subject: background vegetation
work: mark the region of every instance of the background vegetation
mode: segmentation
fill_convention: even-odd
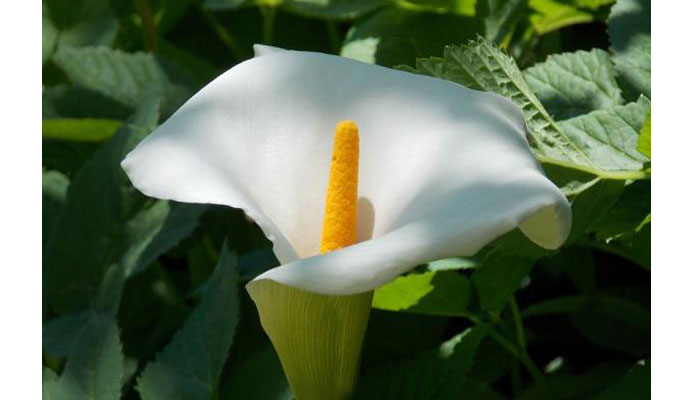
[[[118,163],[128,151],[196,91],[226,69],[252,56],[252,43],[266,43],[285,48],[326,52],[451,80],[475,89],[501,93],[520,105],[528,121],[533,152],[573,203],[574,227],[567,245],[556,253],[539,250],[515,231],[472,258],[441,260],[420,267],[377,291],[365,345],[357,399],[638,399],[650,397],[650,0],[421,0],[43,0],[43,126],[43,391],[46,399],[291,399],[284,376],[243,284],[277,262],[260,230],[238,210],[215,206],[182,204],[146,198],[130,186]]]

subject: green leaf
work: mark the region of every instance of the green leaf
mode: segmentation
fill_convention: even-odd
[[[401,64],[410,65],[414,64],[416,57],[423,57],[440,54],[445,45],[462,42],[466,38],[474,37],[478,31],[479,27],[475,18],[451,14],[441,14],[410,11],[393,8],[385,8],[358,22],[349,32],[341,50],[342,56],[366,62],[390,67]]]
[[[629,399],[651,399],[651,365],[649,360],[644,360],[634,366],[617,381],[604,390],[599,394],[592,398],[592,400],[606,400]]]
[[[143,137],[140,126],[153,127],[157,118],[157,102],[147,102],[139,113],[96,152],[73,178],[67,192],[64,208],[57,220],[45,252],[44,270],[47,286],[47,297],[56,311],[62,312],[76,309],[97,297],[104,273],[113,265],[119,261],[127,245],[124,239],[124,221],[130,219],[133,208],[146,200],[129,188],[126,176],[120,168],[120,163],[126,154]]]
[[[589,10],[581,9],[565,1],[557,0],[529,0],[530,8],[535,11],[530,18],[531,22],[538,34],[543,34],[572,25],[591,22],[595,19],[595,15]]]
[[[185,100],[190,94],[186,88],[172,83],[166,73],[152,54],[139,52],[135,53],[128,53],[103,47],[86,47],[84,48],[64,48],[59,50],[54,57],[55,62],[66,74],[72,83],[80,87],[94,91],[135,109],[149,97],[155,95],[163,99],[164,114],[169,114]]]
[[[626,186],[624,190],[612,209],[594,225],[597,237],[600,241],[607,242],[620,238],[622,236],[639,231],[647,221],[648,217],[650,223],[651,203],[651,184],[647,181],[640,181]]]
[[[110,7],[109,0],[43,0],[42,5],[42,59],[45,63],[56,49],[73,46],[77,47],[93,45],[101,45],[110,46],[116,36],[120,24]]]
[[[120,400],[124,360],[122,355],[118,329],[113,319],[93,313],[77,331],[72,331],[75,338],[64,370],[58,379],[54,380],[44,381],[44,399],[61,400]]]
[[[561,128],[566,135],[585,149],[598,168],[606,170],[640,170],[648,159],[637,150],[637,143],[644,120],[650,109],[650,103],[648,99],[642,97],[635,103],[629,103],[623,106],[616,106],[607,110],[598,110],[560,123]]]
[[[42,369],[42,400],[48,400],[52,399],[52,395],[51,391],[53,386],[59,377],[56,374],[51,368],[44,366]]]
[[[93,313],[89,311],[81,311],[75,313],[58,316],[43,324],[42,329],[42,349],[44,353],[54,358],[63,357],[68,357],[78,337],[75,333],[80,331],[89,321]]]
[[[238,279],[235,256],[224,244],[218,264],[205,290],[200,303],[163,351],[157,355],[155,361],[148,364],[138,380],[137,389],[143,400],[167,399],[210,400],[218,389],[220,375],[235,333],[238,322],[239,304],[237,285]]]
[[[356,398],[360,400],[389,399],[436,400],[451,400],[457,398],[466,379],[465,372],[471,367],[475,353],[485,334],[483,327],[474,327],[462,332],[443,344],[440,348],[420,355],[413,360],[399,365],[387,365],[377,368],[362,378],[359,384]]]
[[[395,5],[404,9],[416,11],[442,13],[449,13],[472,16],[476,13],[476,8],[477,0],[402,0],[398,1],[394,0]]]
[[[122,203],[122,189],[126,184],[126,177],[119,168],[119,164],[127,152],[141,139],[141,135],[129,129],[117,133],[96,152],[74,178],[68,190],[64,210],[56,222],[52,237],[47,246],[44,269],[48,286],[48,297],[52,306],[59,311],[68,311],[85,304],[88,300],[96,297],[99,283],[108,267],[117,261],[123,245],[122,234],[124,215],[127,211]]]
[[[585,234],[593,230],[596,223],[604,218],[605,214],[611,209],[623,191],[624,187],[624,181],[618,180],[609,180],[596,178],[588,182],[583,183],[575,189],[576,195],[570,196],[573,219],[571,231],[566,243],[572,243],[578,240]],[[577,181],[573,181],[574,186],[580,183]]]
[[[624,88],[627,99],[635,99],[641,94],[651,99],[651,0],[618,0],[611,10],[608,21],[610,42],[614,56],[613,60],[620,79],[620,86]]]
[[[207,209],[208,205],[178,203],[174,202],[158,201],[148,208],[144,208],[139,214],[126,223],[125,230],[130,245],[123,255],[121,262],[127,275],[132,275],[141,271],[156,260],[162,254],[174,247],[197,227],[200,217]]]
[[[42,119],[42,137],[46,139],[52,139],[72,141],[91,142],[96,142],[103,141],[111,137],[122,124],[122,122],[117,120],[89,118],[77,119],[71,119],[66,118],[62,119]]]
[[[483,33],[486,39],[496,43],[502,43],[508,36],[512,34],[517,22],[527,10],[527,0],[478,0],[476,3],[476,16],[483,22]]]
[[[509,255],[496,251],[487,257],[471,276],[476,290],[481,308],[491,312],[499,312],[507,303],[515,291],[520,287],[523,280],[530,272],[534,264],[529,258]]]
[[[46,119],[69,118],[95,118],[119,120],[126,120],[132,112],[129,108],[116,101],[96,92],[68,85],[59,85],[51,87],[44,87],[42,91],[42,117]]]
[[[269,345],[262,350],[255,354],[249,359],[235,367],[228,379],[226,379],[222,385],[222,399],[255,399],[278,400],[292,400],[293,396],[288,386],[281,364],[273,347]]]
[[[453,271],[440,272],[430,271],[423,273],[416,273],[400,277],[376,290],[372,304],[373,308],[394,311],[402,311],[423,314],[443,316],[464,316],[470,299],[471,287],[469,280],[465,276]]]
[[[125,277],[143,269],[176,245],[194,230],[201,215],[208,207],[200,205],[179,204],[162,200],[149,200],[135,190],[130,184],[120,165],[127,152],[143,138],[143,133],[152,130],[158,118],[157,102],[152,98],[131,121],[123,127],[94,154],[74,178],[68,190],[65,206],[62,210],[47,246],[44,268],[50,303],[58,312],[71,311],[89,303],[94,307],[104,307],[101,311],[110,313],[116,311]]]
[[[559,120],[575,117],[595,110],[612,108],[613,106],[623,104],[621,92],[616,83],[614,68],[608,52],[597,49],[589,51],[582,51],[553,55],[544,62],[527,69],[523,72],[526,81],[538,98],[555,119]]]
[[[637,150],[650,160],[651,158],[651,111],[650,109],[641,129],[637,145]]]
[[[416,61],[417,72],[456,82],[472,89],[497,93],[509,98],[522,109],[537,152],[541,155],[586,166],[594,166],[587,153],[561,130],[529,87],[514,60],[483,38],[470,42],[466,45],[445,47],[443,58],[420,59]]]

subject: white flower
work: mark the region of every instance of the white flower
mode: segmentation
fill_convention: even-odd
[[[525,124],[519,108],[498,95],[470,90],[449,82],[323,54],[282,50],[256,45],[256,57],[232,68],[201,90],[131,152],[122,164],[134,186],[149,196],[185,202],[220,204],[243,209],[264,231],[282,265],[256,277],[323,294],[355,294],[375,289],[418,264],[441,258],[472,255],[495,238],[517,227],[535,243],[550,250],[561,245],[569,234],[571,209],[564,195],[543,174],[527,145]],[[358,244],[319,256],[319,248],[335,123],[348,119],[356,121],[360,134]]]

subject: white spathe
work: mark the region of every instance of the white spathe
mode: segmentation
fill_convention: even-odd
[[[570,230],[571,208],[560,190],[543,175],[526,142],[524,117],[516,106],[501,96],[470,90],[453,83],[324,54],[283,50],[259,46],[253,59],[238,64],[197,93],[121,162],[133,185],[148,196],[184,202],[220,204],[243,209],[264,231],[282,265],[256,277],[323,294],[354,294],[377,288],[418,264],[441,258],[472,255],[496,238],[517,227],[535,243],[550,250],[563,244]],[[335,124],[347,118],[356,121],[360,131],[360,156],[358,222],[358,244],[319,256],[319,248]]]

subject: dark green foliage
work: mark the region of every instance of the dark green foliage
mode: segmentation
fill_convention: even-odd
[[[445,79],[467,87],[507,96],[521,108],[528,124],[531,147],[549,177],[572,203],[573,226],[569,241],[558,251],[541,250],[516,230],[500,238],[474,257],[439,260],[423,265],[377,291],[365,341],[356,399],[645,399],[650,397],[651,142],[650,1],[646,0],[333,0],[329,1],[273,0],[42,0],[42,118],[46,121],[42,146],[43,352],[43,399],[293,399],[278,357],[261,327],[256,309],[242,286],[262,272],[279,264],[262,232],[239,211],[220,206],[185,204],[147,198],[131,186],[119,165],[125,154],[192,95],[226,69],[251,57],[253,43],[336,54]]]

